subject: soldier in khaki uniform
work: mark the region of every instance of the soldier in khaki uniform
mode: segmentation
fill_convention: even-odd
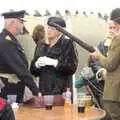
[[[110,15],[110,21],[108,25],[109,27],[108,31],[109,33],[108,37],[111,39],[111,43],[109,48],[108,49],[107,57],[103,56],[97,49],[96,52],[90,54],[91,57],[95,57],[95,58],[99,59],[101,66],[102,66],[107,69],[107,79],[105,81],[105,86],[103,96],[103,104],[105,109],[110,116],[112,118],[105,118],[108,120],[112,119],[113,120],[120,120],[120,8],[113,9]]]

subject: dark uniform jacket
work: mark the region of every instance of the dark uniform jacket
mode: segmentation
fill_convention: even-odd
[[[36,90],[36,87],[33,81],[32,76],[28,70],[27,67],[28,67],[28,63],[22,48],[21,46],[16,39],[10,32],[5,29],[4,29],[0,35],[0,73],[3,73],[16,74],[21,81],[22,81],[30,88],[34,95],[37,95],[38,94],[38,90]]]
[[[40,92],[42,92],[42,94],[62,94],[63,91],[66,90],[66,87],[72,87],[72,74],[75,73],[75,72],[77,68],[78,62],[76,54],[72,41],[64,38],[62,35],[55,45],[50,48],[49,45],[42,43],[38,45],[36,49],[34,58],[31,64],[31,68],[30,69],[32,74],[36,76],[39,76],[40,78],[39,84]],[[58,64],[56,68],[52,66],[47,66],[47,65],[38,69],[35,67],[35,63],[38,58],[43,56],[46,56],[51,58],[56,59],[58,60]]]

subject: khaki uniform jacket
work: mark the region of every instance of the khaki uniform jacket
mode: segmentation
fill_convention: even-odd
[[[108,52],[108,56],[105,58],[100,58],[100,62],[103,67],[107,69],[108,73],[107,76],[107,80],[105,81],[105,85],[104,89],[103,98],[105,100],[120,101],[120,36],[115,37],[112,41],[111,46],[109,48]]]

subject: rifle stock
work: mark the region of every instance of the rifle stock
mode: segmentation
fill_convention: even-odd
[[[75,36],[63,29],[62,27],[55,23],[51,22],[47,24],[49,25],[56,28],[57,30],[61,32],[72,40],[75,41],[75,42],[86,50],[92,53],[93,52],[95,51],[94,47],[81,40]]]

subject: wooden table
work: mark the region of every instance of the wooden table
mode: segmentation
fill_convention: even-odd
[[[83,114],[82,113],[78,113],[76,109],[74,108],[71,110],[66,110],[62,107],[53,107],[53,109],[51,110],[47,110],[44,108],[39,108],[37,109],[35,108],[21,107],[15,112],[16,120],[99,120],[105,116],[105,111],[97,108],[92,108]]]

